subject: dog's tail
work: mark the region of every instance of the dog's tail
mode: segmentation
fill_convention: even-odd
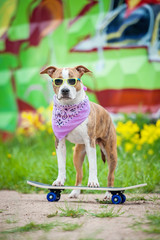
[[[106,157],[104,153],[104,145],[101,139],[99,137],[97,140],[96,138],[96,143],[99,145],[101,153],[101,157],[104,163],[106,162]]]
[[[106,162],[106,158],[102,150],[101,151],[101,157],[104,163]]]

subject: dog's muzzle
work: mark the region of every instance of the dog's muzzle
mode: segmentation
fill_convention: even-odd
[[[70,90],[67,88],[63,88],[61,91],[62,96],[66,98],[69,97]]]

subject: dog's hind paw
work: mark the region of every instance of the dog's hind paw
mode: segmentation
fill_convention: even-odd
[[[111,193],[107,191],[105,194],[104,199],[103,197],[103,201],[107,201],[111,200],[112,194]]]
[[[69,198],[78,198],[78,197],[80,194],[80,190],[78,188],[77,190],[73,190],[69,195]]]

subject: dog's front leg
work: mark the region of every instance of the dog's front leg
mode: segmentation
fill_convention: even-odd
[[[88,186],[91,187],[99,187],[99,184],[97,176],[97,162],[96,149],[96,145],[95,147],[91,147],[89,142],[88,144],[87,142],[86,147],[86,152],[88,157],[89,165],[89,175]]]
[[[56,148],[57,157],[58,163],[58,176],[56,180],[54,181],[52,185],[55,185],[60,186],[64,185],[64,183],[66,179],[66,150],[65,139],[60,140],[62,141],[58,141]]]

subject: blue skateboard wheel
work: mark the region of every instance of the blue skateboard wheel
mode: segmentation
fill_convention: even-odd
[[[122,205],[126,200],[126,196],[123,194],[121,194],[122,202],[121,201]]]
[[[52,202],[56,201],[56,197],[57,198],[55,193],[51,192],[47,194],[47,200],[51,202]]]
[[[122,201],[122,199],[120,195],[113,195],[112,198],[112,203],[115,204],[120,204]]]

